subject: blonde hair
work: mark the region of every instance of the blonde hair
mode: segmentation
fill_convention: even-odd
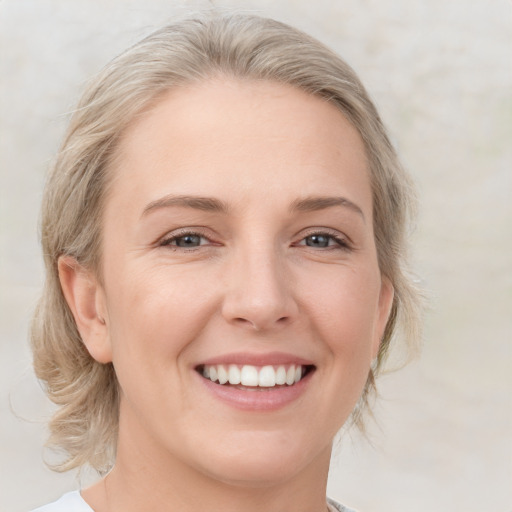
[[[48,445],[64,449],[66,460],[53,468],[62,471],[88,464],[101,473],[109,469],[115,457],[118,423],[118,385],[112,364],[100,364],[92,358],[84,346],[60,286],[57,265],[59,256],[71,255],[82,265],[94,270],[101,280],[101,220],[103,204],[110,182],[109,167],[123,132],[136,116],[150,108],[165,91],[220,75],[249,80],[262,80],[285,83],[322,98],[336,106],[360,133],[366,147],[373,194],[375,240],[381,272],[391,280],[395,291],[393,306],[377,358],[352,421],[362,427],[362,413],[375,386],[374,379],[386,358],[391,339],[400,330],[409,347],[415,347],[419,338],[419,305],[418,294],[407,271],[406,260],[407,231],[415,204],[410,181],[400,164],[374,105],[352,69],[333,52],[311,37],[280,22],[251,15],[222,15],[210,13],[164,27],[141,41],[113,60],[95,79],[85,93],[72,117],[68,131],[47,182],[43,200],[41,234],[46,272],[44,289],[32,324],[32,344],[36,376],[45,384],[48,397],[60,407],[51,420]]]

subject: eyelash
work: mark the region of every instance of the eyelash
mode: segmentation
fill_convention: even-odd
[[[205,235],[199,232],[191,230],[185,230],[180,232],[173,234],[161,240],[157,245],[164,247],[170,247],[174,250],[181,250],[190,251],[196,249],[202,245],[186,248],[187,247],[181,247],[176,244],[172,242],[176,242],[181,239],[188,237],[198,237],[202,239],[209,240]]]
[[[324,237],[328,239],[328,245],[325,247],[320,247],[320,249],[331,250],[350,250],[351,246],[346,238],[329,232],[321,231],[314,231],[316,232],[311,232],[301,238],[298,242],[293,244],[293,246],[302,246],[319,249],[311,246],[307,246],[305,242],[308,238],[316,236],[319,237]],[[210,239],[200,232],[192,230],[185,230],[174,234],[173,234],[161,240],[158,245],[162,247],[169,247],[174,250],[193,251],[198,249],[202,245],[210,245],[208,244],[200,244],[197,246],[187,248],[178,246],[175,242],[186,237],[198,237],[211,243],[212,243]],[[330,241],[334,241],[334,244],[329,245]]]
[[[333,245],[327,245],[326,247],[322,247],[319,249],[330,250],[347,250],[352,249],[346,237],[343,237],[333,233],[324,231],[315,231],[309,233],[302,238],[296,245],[308,247],[315,249],[317,249],[316,247],[308,246],[304,243],[308,238],[316,236],[317,237],[324,237],[328,239],[328,244],[330,241],[334,241]]]

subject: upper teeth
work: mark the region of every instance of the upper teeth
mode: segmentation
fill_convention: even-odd
[[[261,387],[273,387],[277,385],[292,385],[301,380],[303,373],[303,365],[281,365],[276,367],[269,365],[260,367],[249,365],[238,366],[234,364],[228,365],[205,365],[202,372],[204,377],[209,379],[213,382],[218,382],[222,384],[228,383],[234,385],[240,384],[244,386]]]

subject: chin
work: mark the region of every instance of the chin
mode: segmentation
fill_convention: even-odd
[[[234,487],[253,488],[258,488],[271,487],[291,480],[295,475],[299,473],[301,468],[293,465],[293,462],[287,463],[281,461],[271,460],[261,461],[233,460],[231,457],[229,462],[219,465],[207,474],[213,479]]]
[[[330,443],[328,447],[307,450],[307,442],[299,442],[290,438],[289,433],[286,440],[281,435],[272,440],[270,435],[266,433],[262,435],[252,435],[253,439],[240,445],[240,441],[231,443],[224,443],[220,450],[203,457],[203,472],[214,479],[236,487],[268,487],[289,481],[312,465],[315,459],[321,459],[324,463],[329,461],[331,449]]]

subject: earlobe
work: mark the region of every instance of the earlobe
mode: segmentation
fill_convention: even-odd
[[[378,314],[377,331],[373,348],[373,358],[375,359],[379,352],[380,346],[392,309],[394,297],[394,288],[389,278],[382,276],[379,298]]]
[[[66,300],[75,320],[79,332],[86,347],[93,358],[101,363],[107,363],[112,361],[112,355],[106,310],[104,291],[93,272],[83,267],[72,256],[61,256],[58,261],[59,280]]]

